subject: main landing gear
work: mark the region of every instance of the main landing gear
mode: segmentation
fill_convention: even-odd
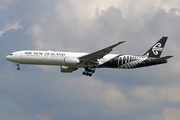
[[[16,63],[17,67],[17,70],[20,70],[19,63]]]
[[[92,77],[91,76],[93,75],[91,74],[95,72],[95,68],[91,69],[86,67],[84,72],[81,74],[88,76]]]

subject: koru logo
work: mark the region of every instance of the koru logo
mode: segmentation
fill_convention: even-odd
[[[159,51],[162,51],[164,49],[160,46],[162,46],[161,43],[157,43],[152,49],[152,53],[153,51],[154,55],[158,55]]]

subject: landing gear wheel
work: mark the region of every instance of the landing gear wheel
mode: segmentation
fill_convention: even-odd
[[[86,73],[86,76],[89,76],[89,73]]]
[[[84,72],[81,74],[88,76],[90,76],[91,77],[93,72],[94,74],[95,72],[95,68],[90,68],[86,67]]]
[[[96,71],[94,70],[90,71],[93,73]]]
[[[17,65],[17,70],[20,70],[20,66],[19,63],[14,64]]]
[[[81,73],[84,75],[87,73],[85,72]]]
[[[17,70],[20,70],[20,67],[18,67]]]
[[[92,73],[89,73],[90,78],[92,75]]]

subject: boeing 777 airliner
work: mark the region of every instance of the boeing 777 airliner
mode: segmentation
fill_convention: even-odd
[[[15,63],[17,66],[17,70],[20,70],[19,64],[23,64],[44,65],[55,65],[60,66],[61,72],[70,73],[78,69],[79,68],[83,68],[86,70],[81,74],[88,76],[92,76],[92,73],[94,73],[96,68],[110,68],[129,69],[143,67],[167,63],[167,59],[172,57],[174,56],[170,56],[160,57],[164,47],[167,40],[167,37],[162,37],[159,41],[152,46],[144,55],[140,56],[131,55],[115,54],[109,54],[112,50],[115,47],[120,44],[125,42],[126,41],[118,42],[118,43],[100,50],[92,53],[86,53],[68,52],[48,51],[44,51],[26,50],[14,52],[5,57],[7,58],[6,59],[10,61]]]

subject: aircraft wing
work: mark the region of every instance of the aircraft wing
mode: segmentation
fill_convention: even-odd
[[[96,59],[101,59],[102,58],[107,54],[111,52],[113,48],[120,44],[126,42],[124,41],[120,42],[118,42],[118,43],[108,47],[100,50],[86,55],[79,57],[80,60],[84,62],[95,62],[98,60]]]
[[[174,56],[166,56],[164,57],[163,57],[151,60],[153,62],[165,60],[170,58]]]

